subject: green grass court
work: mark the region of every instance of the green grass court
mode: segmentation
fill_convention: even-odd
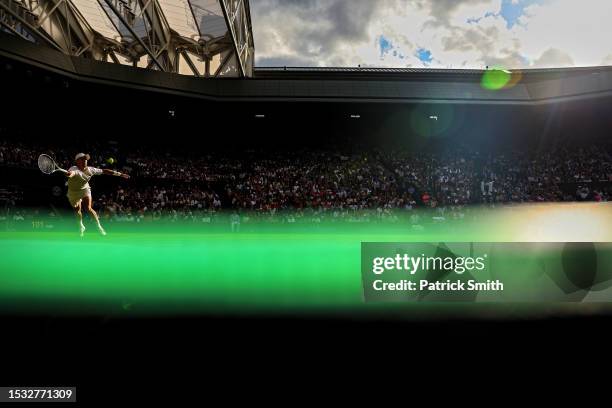
[[[610,241],[611,229],[602,227],[612,219],[611,208],[608,204],[573,205],[516,208],[494,211],[451,225],[432,225],[419,232],[407,224],[388,226],[383,225],[303,227],[273,226],[232,234],[223,228],[215,231],[177,226],[171,228],[139,226],[133,229],[107,227],[108,236],[100,236],[90,223],[85,238],[79,238],[71,223],[55,231],[27,232],[0,231],[0,294],[4,313],[107,314],[238,313],[242,314],[261,313],[271,314],[296,313],[402,313],[407,309],[419,311],[426,307],[429,313],[452,313],[474,307],[455,305],[396,305],[364,304],[360,272],[360,250],[362,241],[383,242],[434,242],[561,241]],[[514,306],[512,310],[528,310],[523,306]]]

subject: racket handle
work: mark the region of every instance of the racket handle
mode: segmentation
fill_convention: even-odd
[[[64,172],[62,173],[67,174],[68,172],[68,171],[64,169],[58,168],[57,171]]]

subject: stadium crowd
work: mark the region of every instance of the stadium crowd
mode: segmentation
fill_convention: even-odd
[[[91,165],[117,168],[132,174],[130,182],[117,183],[113,191],[99,191],[94,188],[95,203],[104,216],[127,221],[146,217],[159,218],[166,216],[178,218],[193,218],[225,209],[270,216],[287,210],[311,216],[354,217],[361,211],[370,211],[380,217],[393,217],[395,213],[419,207],[433,208],[442,214],[449,213],[455,217],[466,204],[494,204],[565,201],[608,201],[612,193],[612,159],[609,151],[595,147],[572,149],[566,147],[530,155],[523,151],[496,153],[481,153],[460,149],[434,153],[402,151],[361,151],[349,154],[330,150],[313,150],[273,152],[251,151],[236,153],[212,153],[200,157],[190,152],[166,152],[125,149],[130,152],[123,155],[118,144],[93,144],[81,149],[93,152]],[[32,148],[23,142],[0,140],[0,166],[36,169],[38,154],[48,152],[55,156],[60,165],[68,166],[72,161],[67,153],[75,150],[60,146]],[[115,163],[106,162],[109,157],[117,158]]]

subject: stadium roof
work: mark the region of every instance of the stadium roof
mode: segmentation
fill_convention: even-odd
[[[230,77],[251,76],[253,71],[254,48],[248,0],[0,0],[0,31],[5,31],[33,42],[47,45],[68,55],[156,70],[205,77]]]
[[[322,78],[329,79],[338,78],[355,80],[361,78],[395,80],[401,79],[420,80],[433,77],[436,81],[445,80],[457,82],[479,80],[488,72],[499,72],[499,69],[455,69],[433,68],[399,68],[377,67],[255,67],[253,75],[257,78],[274,78],[278,79],[297,78]],[[564,77],[602,72],[610,72],[612,68],[608,66],[600,66],[598,67],[542,68],[507,70],[502,71],[514,76],[520,75],[521,82],[545,79]]]
[[[365,68],[254,68],[252,78],[224,78],[205,80],[195,77],[144,69],[136,69],[119,64],[111,64],[70,55],[0,32],[0,70],[29,72],[34,76],[60,75],[64,80],[74,83],[95,83],[193,97],[213,101],[268,102],[340,102],[368,104],[375,103],[446,103],[469,104],[535,105],[574,100],[612,98],[612,67],[567,68],[563,69],[534,69],[504,72],[498,77],[498,70],[383,69]],[[493,77],[487,87],[487,76],[492,73]],[[508,80],[500,84],[497,79]]]

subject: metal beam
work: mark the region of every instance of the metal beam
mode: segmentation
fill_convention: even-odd
[[[113,51],[109,51],[108,54],[108,55],[112,60],[115,64],[120,64],[120,62]]]
[[[199,35],[197,40],[191,37],[184,37],[170,25],[162,7],[162,0],[97,0],[96,9],[100,6],[102,16],[108,20],[109,32],[105,31],[104,27],[91,24],[89,11],[80,8],[82,4],[87,5],[85,1],[77,3],[72,0],[0,0],[0,25],[7,31],[31,41],[47,44],[67,55],[78,56],[114,63],[124,63],[119,55],[128,57],[134,64],[166,72],[180,73],[180,58],[184,58],[190,69],[182,72],[189,75],[208,77],[218,74],[228,67],[229,60],[235,55],[236,61],[232,63],[232,76],[252,76],[252,61],[253,48],[248,11],[248,0],[215,0],[215,16],[225,19],[224,33],[214,38],[205,35],[206,29],[197,20],[200,6],[196,0],[183,0],[187,21],[192,19],[196,27],[192,34]],[[220,57],[221,61],[215,73],[211,72],[211,61]],[[205,61],[200,73],[195,58]],[[148,64],[141,65],[138,61],[148,56]],[[97,31],[94,26],[102,31]]]
[[[182,51],[181,54],[194,74],[194,76],[200,77],[200,74],[197,69],[197,68],[191,59],[186,51]],[[178,65],[177,68],[178,70]]]
[[[67,52],[63,48],[52,39],[44,30],[40,30],[36,27],[31,24],[24,18],[18,14],[8,5],[5,3],[16,4],[9,0],[0,0],[0,6],[6,13],[10,15],[18,21],[22,26],[27,28],[29,33],[36,38],[51,46],[61,52]]]
[[[216,77],[219,75],[222,70],[227,64],[231,57],[235,55],[236,54],[228,53],[225,57],[220,63],[215,72],[213,76]]]
[[[122,23],[128,30],[132,36],[143,48],[152,60],[155,65],[162,71],[167,71],[164,67],[159,61],[154,53],[153,53],[136,33],[129,23],[127,22],[125,18],[115,6],[111,0],[97,0],[100,1],[104,1],[113,12],[119,19]]]
[[[53,14],[62,3],[60,0],[59,2],[55,3],[52,7],[48,12],[45,12],[45,14],[42,19],[39,20],[37,24],[37,27],[42,27],[43,23]]]
[[[237,0],[237,5],[236,10],[232,10],[232,15],[230,18],[230,10],[228,9],[228,5],[227,0],[219,0],[224,16],[226,23],[231,34],[234,51],[237,57],[241,76],[246,76],[245,68],[241,57],[239,53],[239,47],[237,41],[236,32],[234,24],[234,19],[237,12],[242,4],[242,0]]]
[[[89,24],[89,23],[71,1],[67,0],[62,0],[65,6],[63,11],[60,7],[56,13],[62,15],[62,10],[64,14],[63,17],[65,21],[69,39],[72,43],[72,33],[78,39],[80,48],[74,55],[78,56],[87,50],[92,48],[94,42],[97,34]]]
[[[194,9],[192,3],[191,5],[191,0],[187,0],[192,16],[200,38],[202,37],[202,33],[200,28],[200,24],[198,23]]]
[[[143,20],[149,39],[149,43],[152,51],[156,53],[157,59],[161,56],[166,64],[166,71],[172,72],[176,72],[176,68],[174,64],[176,57],[176,50],[169,47],[174,46],[175,39],[165,15],[157,0],[142,0],[138,0],[141,7]],[[157,50],[151,48],[158,47]]]
[[[2,13],[0,13],[0,25],[22,39],[29,41],[33,41],[34,39],[35,38],[31,36],[29,38],[28,35],[24,34],[23,30],[19,31],[14,27],[2,18]]]

